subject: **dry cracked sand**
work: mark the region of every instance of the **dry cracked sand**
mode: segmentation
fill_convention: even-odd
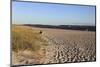
[[[44,47],[43,50],[45,50],[45,55],[43,59],[38,61],[44,61],[40,63],[36,62],[33,62],[38,60],[31,59],[30,63],[26,63],[29,61],[24,62],[26,61],[23,61],[23,64],[45,64],[60,63],[68,63],[73,62],[71,63],[76,62],[85,62],[90,61],[88,62],[96,61],[96,49],[95,32],[90,31],[86,31],[70,30],[56,29],[42,28],[37,28],[33,27],[33,29],[38,30],[42,30],[43,32],[42,36],[47,40],[49,44],[48,45],[45,49]]]

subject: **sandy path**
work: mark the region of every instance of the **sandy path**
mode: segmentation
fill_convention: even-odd
[[[51,63],[63,63],[74,62],[78,62],[91,61],[95,61],[96,59],[96,51],[95,47],[96,49],[95,38],[95,32],[84,31],[68,30],[56,29],[40,28],[35,28],[35,27],[32,29],[41,30],[43,31],[43,34],[42,34],[48,41],[49,45],[48,45],[46,49],[45,47],[46,53],[46,55],[44,64]]]

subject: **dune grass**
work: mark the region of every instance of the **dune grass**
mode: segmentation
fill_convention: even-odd
[[[13,25],[12,28],[12,49],[13,51],[17,51],[17,52],[21,50],[29,50],[34,51],[38,50],[42,47],[46,46],[47,44],[46,40],[44,40],[41,36],[41,34],[38,34],[40,33],[34,30],[30,27],[24,26],[19,26]]]

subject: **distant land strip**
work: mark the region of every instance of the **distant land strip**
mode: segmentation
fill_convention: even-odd
[[[96,31],[96,26],[88,26],[76,25],[48,25],[36,24],[23,24],[21,25],[27,26],[36,27],[43,28],[47,28],[60,29],[72,30],[76,30],[87,31]]]

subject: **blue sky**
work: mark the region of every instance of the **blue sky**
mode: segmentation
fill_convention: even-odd
[[[40,3],[24,2],[19,2],[13,1],[12,4],[12,23],[15,24],[40,24],[55,25],[95,25],[95,6],[86,6],[72,5],[68,5],[54,4]]]

